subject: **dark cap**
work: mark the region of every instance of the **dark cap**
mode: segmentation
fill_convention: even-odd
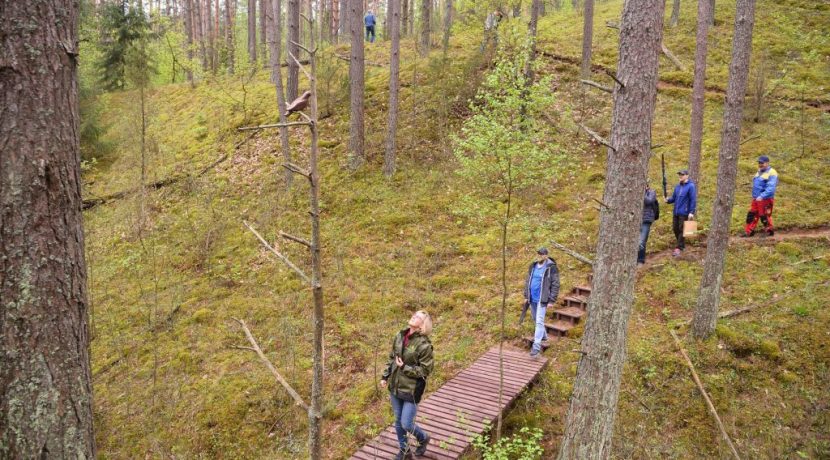
[[[766,155],[763,155],[758,158],[758,163],[766,163],[770,162],[770,158]]]
[[[548,249],[544,247],[542,247],[537,250],[537,254],[540,255],[548,255]]]
[[[689,175],[689,173],[688,169],[682,169],[677,172],[678,175]]]

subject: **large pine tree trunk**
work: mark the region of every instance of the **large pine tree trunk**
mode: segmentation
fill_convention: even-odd
[[[583,32],[582,55],[580,71],[581,78],[586,79],[590,79],[591,71],[592,45],[593,23],[593,6],[594,0],[585,0],[584,5],[584,21]]]
[[[338,26],[339,32],[339,37],[350,37],[350,32],[351,28],[349,19],[350,1],[348,0],[339,0],[339,22]]]
[[[705,96],[705,83],[708,37],[712,11],[708,0],[698,1],[696,45],[691,117],[689,162],[690,178],[696,184],[700,185],[700,173]]]
[[[77,70],[78,62],[78,2],[70,0],[3,1],[0,64],[0,228],[0,457],[12,459],[95,458],[87,317],[88,301],[83,229],[82,224]]]
[[[394,174],[396,166],[396,139],[398,112],[398,100],[400,84],[399,78],[400,62],[400,35],[401,17],[400,13],[401,7],[400,0],[388,0],[388,7],[389,15],[387,21],[389,24],[391,40],[390,61],[390,87],[388,121],[388,127],[385,150],[384,165],[384,173],[388,178]]]
[[[430,35],[430,23],[432,4],[432,0],[422,0],[421,5],[421,26],[419,44],[419,53],[421,56],[425,56],[429,53],[431,44]]]
[[[610,143],[615,147],[607,152],[606,184],[603,201],[607,206],[602,209],[594,269],[593,290],[589,302],[589,312],[581,347],[582,354],[578,367],[559,456],[560,459],[604,459],[610,457],[620,382],[626,354],[626,331],[633,299],[637,245],[642,213],[642,194],[645,184],[650,153],[651,129],[655,103],[664,8],[664,0],[627,0],[624,5],[620,27],[619,61],[616,76],[626,87],[615,86]]]
[[[287,17],[287,23],[288,31],[286,48],[290,54],[287,58],[288,60],[288,69],[286,87],[286,99],[291,102],[298,97],[299,75],[299,65],[289,56],[292,55],[297,59],[301,59],[299,52],[300,48],[296,44],[300,42],[300,0],[288,0]]]
[[[707,249],[692,330],[696,338],[707,338],[715,329],[719,304],[724,262],[729,236],[729,227],[733,210],[740,141],[741,124],[749,70],[756,0],[737,0],[732,52],[724,111],[722,132],[719,155],[716,197],[713,204],[712,223],[707,238]]]
[[[227,52],[227,58],[228,72],[232,75],[235,70],[235,55],[234,32],[234,5],[236,0],[225,0],[225,20],[226,24],[225,29],[225,36]]]
[[[256,0],[248,0],[248,23],[247,21],[248,29],[248,47],[249,59],[251,63],[256,63],[257,59],[256,27]]]
[[[674,28],[675,27],[677,26],[679,18],[680,4],[680,0],[674,0],[672,10],[670,22],[670,27]]]
[[[364,149],[364,73],[365,66],[364,59],[364,41],[362,15],[362,0],[349,0],[349,18],[351,45],[349,73],[350,87],[350,139],[349,143],[350,161],[350,168],[357,169],[365,162]]]
[[[271,70],[271,79],[275,86],[279,123],[287,123],[286,108],[286,101],[282,79],[281,65],[282,61],[282,20],[281,16],[282,0],[270,0],[270,5],[271,9],[267,19],[268,41],[269,54]],[[285,163],[291,162],[288,127],[280,127],[281,147]],[[290,188],[293,181],[293,173],[285,168],[284,173],[286,188]]]

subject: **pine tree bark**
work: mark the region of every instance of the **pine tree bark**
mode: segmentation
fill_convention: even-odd
[[[530,54],[525,71],[526,81],[527,85],[532,85],[535,76],[533,67],[536,56],[538,20],[541,9],[541,5],[545,2],[541,0],[532,0],[530,21],[528,27],[528,34],[530,38]]]
[[[263,66],[267,68],[267,67],[270,62],[267,57],[267,28],[268,16],[267,12],[271,11],[269,0],[260,0],[259,6],[260,16],[259,14],[261,57],[263,62]]]
[[[670,22],[670,27],[672,27],[673,28],[677,26],[679,20],[680,0],[674,0],[673,3],[672,12]]]
[[[215,35],[212,13],[212,0],[206,0],[203,6],[203,10],[205,13],[205,26],[207,38],[207,47],[206,51],[207,55],[207,64],[211,71],[215,73],[216,69],[215,55],[214,51],[215,47],[214,33]]]
[[[419,52],[420,56],[427,56],[430,50],[431,43],[430,36],[430,20],[431,16],[432,0],[422,0],[421,5],[421,26],[419,44]]]
[[[711,0],[710,3],[710,8],[711,12],[710,19],[710,26],[714,26],[715,24],[715,8],[716,0]],[[700,1],[704,1],[706,0],[702,0]]]
[[[279,123],[283,124],[287,122],[287,117],[285,114],[287,105],[285,96],[281,70],[282,58],[282,20],[281,16],[282,4],[282,0],[270,0],[271,12],[267,18],[268,43],[270,64],[271,68],[271,79],[275,86],[275,91],[277,104]],[[286,164],[291,162],[289,135],[288,128],[284,126],[279,128],[280,130],[281,148],[284,161]],[[290,188],[293,182],[293,173],[283,167],[286,189]]]
[[[581,78],[586,79],[590,79],[591,71],[592,47],[593,23],[593,6],[594,0],[585,0],[584,5],[584,21],[583,32],[582,55],[580,71]]]
[[[706,338],[714,332],[719,305],[725,255],[728,244],[730,223],[733,210],[744,100],[746,92],[751,52],[756,0],[737,0],[732,52],[726,98],[724,108],[723,123],[719,155],[716,197],[714,201],[711,227],[707,237],[707,249],[696,309],[692,326],[693,333],[696,338]]]
[[[202,0],[192,0],[192,4],[194,5],[194,16],[193,21],[196,41],[198,41],[201,66],[203,71],[207,70],[207,59],[205,33],[204,15],[203,8],[201,4]]]
[[[539,8],[539,12],[538,14],[543,17],[546,15],[546,1],[542,0],[544,1],[540,1]]]
[[[388,128],[385,148],[384,167],[384,173],[386,177],[390,177],[394,174],[396,167],[396,139],[398,112],[399,101],[398,100],[400,85],[399,77],[400,65],[400,56],[401,0],[388,0],[388,15],[387,22],[389,23],[391,43],[390,58],[390,87],[388,121]]]
[[[521,11],[522,5],[521,1],[517,1],[512,4],[512,14],[514,18],[517,18],[521,16]]]
[[[235,54],[234,31],[234,19],[235,17],[234,12],[235,0],[225,0],[225,20],[226,24],[225,31],[225,35],[227,54],[227,62],[229,74],[233,75],[235,71]]]
[[[642,214],[642,191],[645,187],[650,153],[652,120],[654,112],[663,26],[664,0],[628,0],[624,4],[620,29],[619,60],[616,76],[626,87],[615,86],[610,142],[613,147],[607,150],[606,181],[598,240],[594,266],[593,289],[589,302],[589,314],[582,340],[581,354],[558,459],[605,459],[610,457],[620,382],[626,354],[626,331],[632,304],[635,275],[635,257]],[[619,257],[630,253],[632,257]]]
[[[256,4],[257,0],[248,0],[248,23],[247,21],[248,29],[248,47],[249,61],[254,65],[257,61],[256,25]]]
[[[289,54],[287,57],[288,63],[288,67],[286,87],[286,99],[291,102],[298,97],[299,75],[299,65],[289,56],[292,55],[298,59],[301,59],[299,52],[299,48],[296,44],[300,42],[300,0],[287,0],[287,22],[288,31],[286,47]]]
[[[702,150],[702,142],[705,96],[705,81],[708,47],[708,32],[712,14],[708,0],[698,1],[695,61],[692,101],[692,107],[690,127],[690,142],[689,161],[690,179],[700,186],[700,170]]]
[[[0,320],[0,457],[9,459],[60,458],[95,458],[92,409],[92,392],[89,353],[87,280],[81,205],[78,86],[78,2],[70,0],[4,1],[0,39],[0,143]]]
[[[364,58],[364,41],[362,17],[362,0],[349,0],[349,18],[351,45],[349,73],[350,81],[350,137],[349,148],[350,156],[349,163],[352,170],[358,169],[365,162],[364,147],[364,76],[365,67]]]

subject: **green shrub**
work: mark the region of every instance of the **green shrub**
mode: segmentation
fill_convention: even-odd
[[[537,428],[522,427],[517,434],[509,437],[504,437],[491,444],[489,434],[482,434],[475,437],[472,442],[474,448],[480,451],[482,460],[533,460],[543,458],[544,450],[540,444],[543,434],[541,430]]]

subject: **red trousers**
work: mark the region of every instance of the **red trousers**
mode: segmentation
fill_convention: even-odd
[[[759,218],[764,225],[766,232],[773,232],[773,225],[772,214],[774,202],[773,198],[758,200],[753,199],[746,220],[745,232],[750,235],[754,230],[759,220]]]

